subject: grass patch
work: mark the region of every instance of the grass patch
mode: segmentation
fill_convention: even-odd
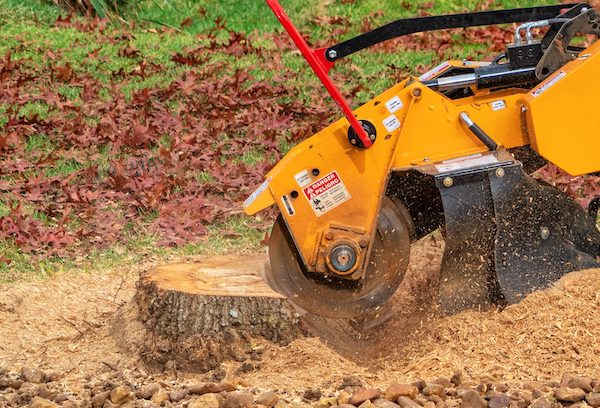
[[[142,263],[150,256],[158,257],[162,261],[185,256],[216,256],[228,253],[255,253],[262,248],[260,242],[266,231],[254,228],[251,224],[254,220],[250,217],[234,216],[225,222],[208,226],[209,233],[205,239],[198,243],[185,245],[179,248],[171,249],[157,246],[160,237],[150,234],[142,234],[132,235],[127,243],[114,245],[107,249],[101,250],[95,249],[84,257],[77,259],[66,259],[55,257],[40,261],[22,252],[12,240],[7,240],[0,242],[0,254],[11,263],[0,262],[0,282],[11,282],[27,279],[41,279],[50,277],[60,272],[89,272],[114,268],[125,268]],[[4,209],[0,201],[0,217]]]

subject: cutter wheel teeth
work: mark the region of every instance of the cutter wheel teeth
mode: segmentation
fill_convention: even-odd
[[[405,213],[398,204],[386,197],[383,201],[379,216],[369,264],[363,278],[357,281],[351,281],[335,277],[306,272],[281,216],[277,219],[271,235],[269,252],[271,269],[266,269],[264,279],[273,289],[287,297],[298,307],[312,314],[332,318],[351,318],[364,315],[385,303],[394,293],[404,277],[409,262],[410,246],[409,220],[405,218]]]

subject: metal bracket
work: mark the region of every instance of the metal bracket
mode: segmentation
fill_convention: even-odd
[[[520,162],[493,168],[478,169],[436,176],[436,182],[441,194],[446,220],[446,247],[442,264],[440,291],[440,306],[445,313],[453,313],[466,309],[517,302],[532,291],[546,288],[565,274],[572,271],[600,266],[596,258],[600,256],[600,232],[584,209],[572,200],[554,188],[542,185],[523,172]]]
[[[449,15],[411,18],[398,20],[328,48],[325,53],[327,59],[333,62],[361,50],[385,41],[405,35],[429,31],[457,28],[462,28],[489,25],[505,24],[548,19],[556,17],[563,10],[579,6],[576,4],[560,5],[478,12]]]
[[[600,35],[600,17],[594,9],[588,8],[587,10],[583,9],[579,15],[564,23],[563,24],[545,51],[536,68],[536,75],[539,80],[545,79],[577,56],[577,53],[572,52],[568,47],[574,37],[580,33],[585,34]]]

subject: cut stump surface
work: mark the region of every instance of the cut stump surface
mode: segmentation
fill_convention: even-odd
[[[204,262],[191,264],[174,264],[157,267],[143,273],[138,283],[135,301],[140,319],[147,332],[146,340],[141,347],[142,358],[150,365],[175,364],[177,368],[195,371],[208,371],[218,367],[223,360],[244,361],[250,357],[256,345],[266,340],[284,345],[304,334],[298,314],[286,299],[269,288],[260,277],[261,271],[265,266],[266,256],[227,256],[208,259]]]

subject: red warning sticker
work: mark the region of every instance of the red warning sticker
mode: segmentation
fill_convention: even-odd
[[[351,198],[350,194],[335,170],[325,176],[304,188],[303,191],[318,218]]]

